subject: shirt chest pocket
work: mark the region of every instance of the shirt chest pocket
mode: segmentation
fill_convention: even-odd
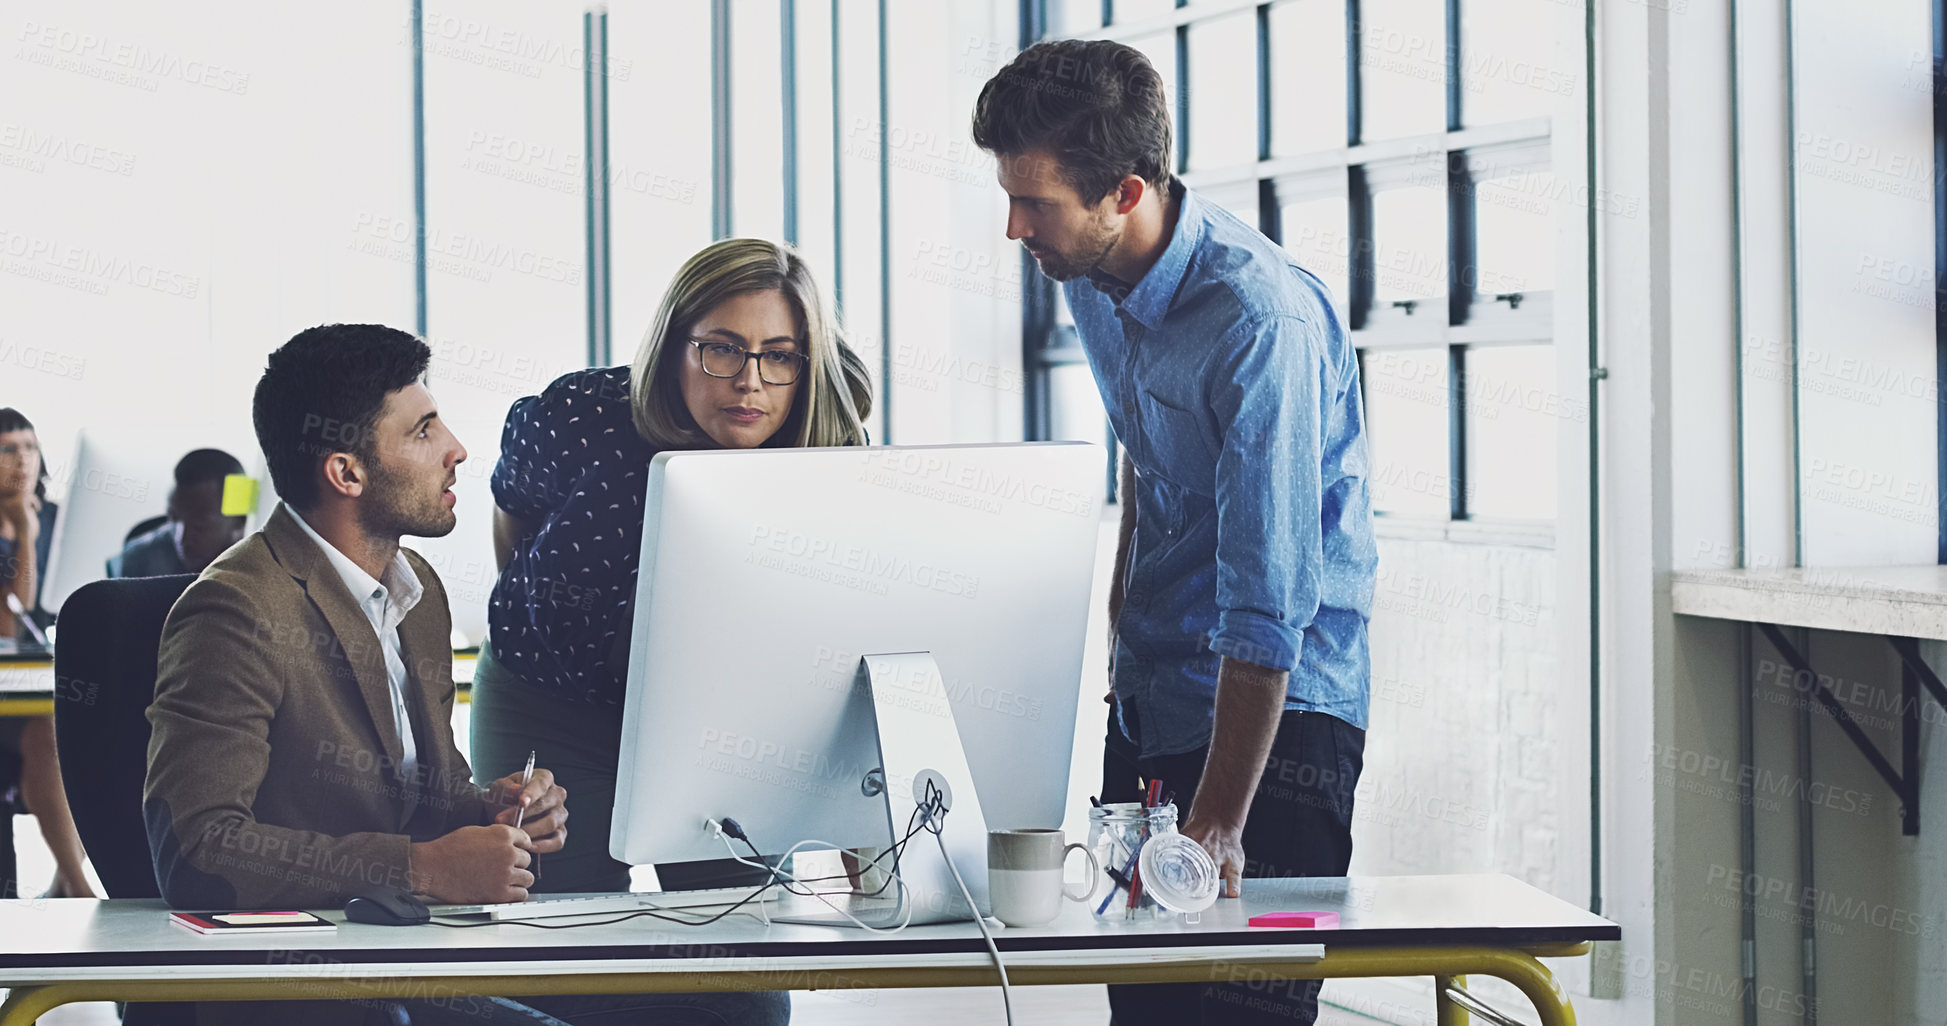
[[[1158,475],[1183,488],[1205,495],[1213,494],[1217,455],[1205,437],[1204,415],[1175,405],[1144,390],[1138,388],[1138,402],[1142,420],[1141,431],[1151,467]]]

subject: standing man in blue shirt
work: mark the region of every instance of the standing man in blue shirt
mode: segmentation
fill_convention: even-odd
[[[975,142],[998,158],[998,178],[1009,199],[1007,230],[1063,288],[1113,427],[1125,448],[1122,531],[1111,598],[1113,696],[1122,733],[1137,746],[1139,773],[1163,780],[1189,810],[1181,829],[1211,852],[1233,897],[1242,877],[1339,876],[1348,871],[1353,793],[1362,764],[1370,675],[1367,629],[1376,569],[1357,360],[1320,281],[1257,231],[1172,180],[1172,128],[1161,79],[1140,52],[1110,40],[1067,40],[1035,44],[985,84],[972,119]],[[1318,982],[1294,981],[1267,986],[1176,984],[1110,987],[1114,1023],[1314,1022]]]

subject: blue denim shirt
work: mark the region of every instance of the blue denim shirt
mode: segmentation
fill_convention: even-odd
[[[1113,675],[1119,703],[1135,705],[1145,757],[1193,751],[1211,739],[1220,655],[1290,672],[1285,708],[1326,713],[1363,729],[1368,722],[1370,663],[1367,631],[1376,567],[1357,359],[1320,281],[1269,240],[1228,212],[1173,183],[1181,204],[1171,240],[1157,263],[1131,288],[1097,278],[1075,279],[1063,287],[1113,427],[1137,471],[1137,525],[1129,556]]]

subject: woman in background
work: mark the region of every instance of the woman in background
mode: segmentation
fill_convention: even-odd
[[[0,408],[0,637],[20,641],[32,637],[25,624],[19,623],[5,599],[10,596],[31,616],[36,612],[58,507],[46,498],[48,475],[32,422],[14,408]],[[19,760],[19,789],[26,807],[38,820],[43,837],[56,862],[56,876],[46,895],[53,897],[95,897],[84,873],[84,852],[66,800],[56,753],[53,717],[0,717],[0,762]],[[14,897],[15,880],[0,881],[0,897]]]

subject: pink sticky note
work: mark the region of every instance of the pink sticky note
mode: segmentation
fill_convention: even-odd
[[[1259,914],[1248,919],[1248,926],[1255,927],[1307,928],[1316,929],[1338,927],[1340,920],[1339,913],[1325,911],[1312,911],[1308,912],[1280,912]]]

